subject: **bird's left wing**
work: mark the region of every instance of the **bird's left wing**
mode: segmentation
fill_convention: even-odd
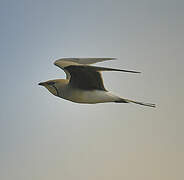
[[[101,71],[118,71],[135,73],[139,73],[140,72],[124,70],[116,69],[101,67],[86,65],[82,65],[78,64],[80,65],[70,65],[65,67],[64,70],[68,72],[70,75],[70,79],[69,84],[73,87],[81,89],[90,90],[96,90],[94,89],[102,90],[106,91],[105,86],[104,88],[103,80],[101,76]]]
[[[96,70],[93,66],[83,65],[76,66],[70,65],[72,66],[68,66],[64,68],[69,72],[70,76],[69,86],[72,86],[72,88],[87,90],[101,90],[106,91],[105,86],[104,88],[103,80],[101,76],[101,73],[97,71]]]

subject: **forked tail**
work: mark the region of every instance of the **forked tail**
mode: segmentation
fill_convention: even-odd
[[[150,103],[139,102],[127,99],[120,98],[120,99],[114,102],[119,103],[133,103],[145,106],[153,107],[157,107],[155,106],[157,105]]]

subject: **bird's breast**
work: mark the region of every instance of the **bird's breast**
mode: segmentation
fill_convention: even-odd
[[[65,97],[65,99],[75,102],[80,103],[84,103],[93,104],[97,103],[112,102],[116,100],[117,98],[117,96],[112,95],[110,92],[98,90],[87,91],[81,90],[73,90],[73,91],[69,93],[67,97]]]

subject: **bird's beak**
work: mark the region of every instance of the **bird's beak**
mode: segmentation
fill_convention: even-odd
[[[43,82],[41,82],[37,85],[45,86],[45,83]]]

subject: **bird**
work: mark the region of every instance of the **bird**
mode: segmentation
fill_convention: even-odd
[[[132,73],[141,73],[137,71],[124,70],[120,69],[109,68],[96,66],[91,65],[103,61],[115,60],[117,58],[62,58],[55,61],[53,64],[60,68],[64,71],[66,75],[66,79],[59,79],[49,80],[44,82],[40,82],[38,85],[44,86],[49,92],[58,97],[77,103],[90,104],[105,103],[109,102],[120,103],[133,103],[145,106],[152,107],[156,107],[155,104],[136,101],[120,97],[109,91],[105,88],[101,72],[106,71],[116,71]]]

